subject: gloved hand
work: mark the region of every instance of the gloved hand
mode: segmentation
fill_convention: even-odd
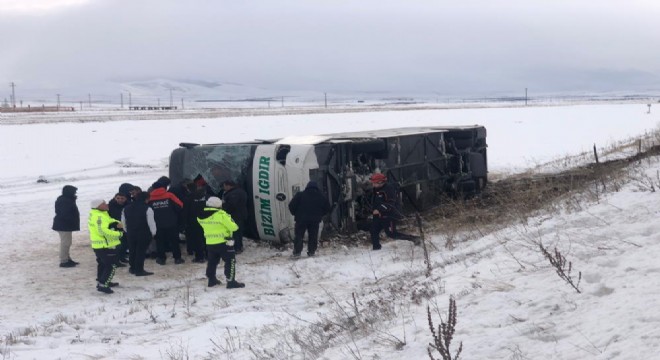
[[[226,244],[228,245],[226,246],[233,247],[235,243],[235,241],[233,240],[227,240]]]

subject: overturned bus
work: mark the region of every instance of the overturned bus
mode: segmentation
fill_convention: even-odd
[[[325,226],[344,233],[356,232],[371,214],[369,176],[377,171],[385,174],[390,182],[398,184],[403,213],[421,211],[438,204],[441,196],[450,193],[478,193],[487,183],[487,157],[486,128],[476,125],[448,127],[412,127],[322,135],[289,137],[273,140],[261,140],[239,143],[205,144],[182,143],[170,156],[169,174],[173,184],[202,176],[214,193],[220,193],[224,180],[233,180],[247,191],[249,218],[244,232],[247,237],[275,242],[287,242],[293,237],[294,221],[288,210],[288,202],[298,191],[302,191],[310,180],[316,181],[333,206]]]

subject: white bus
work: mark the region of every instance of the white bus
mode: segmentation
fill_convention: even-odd
[[[326,227],[336,231],[348,233],[357,231],[371,214],[369,176],[377,171],[385,174],[391,182],[398,184],[400,191],[400,202],[404,213],[424,210],[439,204],[440,195],[448,193],[478,193],[487,183],[487,158],[486,129],[480,125],[448,127],[413,127],[321,135],[288,137],[280,139],[204,145],[185,143],[171,153],[169,170],[173,185],[187,179],[204,178],[213,192],[220,193],[222,181],[233,180],[248,192],[250,216],[244,232],[247,237],[275,242],[286,242],[293,237],[293,217],[288,210],[288,204],[293,195],[302,190],[310,180],[316,181],[333,206],[331,212],[325,221]]]

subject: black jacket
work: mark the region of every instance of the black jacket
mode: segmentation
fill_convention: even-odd
[[[373,209],[379,211],[382,217],[386,217],[398,220],[404,218],[399,208],[397,198],[398,188],[393,184],[388,182],[385,185],[378,189],[374,188],[373,199]]]
[[[200,188],[191,193],[184,199],[183,216],[184,223],[187,230],[192,227],[197,228],[201,228],[197,220],[197,217],[200,216],[206,205],[206,189]]]
[[[119,221],[121,220],[121,215],[122,211],[128,203],[128,201],[122,205],[120,205],[114,198],[108,202],[108,208],[109,206],[108,212],[111,218],[112,218]]]
[[[296,194],[291,201],[288,206],[291,213],[295,218],[295,222],[320,222],[323,216],[329,212],[331,207],[329,202],[325,196],[318,187],[315,182],[309,182],[305,190]]]
[[[248,216],[247,201],[247,194],[243,188],[235,187],[227,191],[223,195],[223,203],[222,207],[232,218],[236,223],[240,226],[246,222]]]
[[[150,208],[143,200],[139,201],[136,201],[126,206],[123,211],[126,228],[129,237],[134,238],[140,238],[149,237],[151,234],[151,230],[148,223],[147,212]]]
[[[150,194],[149,205],[153,210],[156,224],[158,228],[173,228],[171,227],[179,228],[179,215],[181,212],[183,204],[176,196],[171,193],[167,192],[165,188],[161,187],[153,190]]]
[[[62,195],[58,197],[55,203],[55,217],[54,217],[52,229],[56,231],[80,231],[80,215],[76,203],[76,194],[77,188],[70,185],[65,185],[62,190]]]

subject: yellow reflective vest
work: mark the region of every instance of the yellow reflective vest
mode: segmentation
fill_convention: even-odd
[[[211,208],[205,208],[204,211],[215,211],[212,215],[206,218],[196,218],[203,229],[207,245],[211,245],[225,243],[227,238],[231,236],[234,231],[238,230],[238,225],[232,220],[231,216],[221,209]]]
[[[118,230],[109,229],[110,224],[117,222],[115,219],[111,218],[107,211],[102,211],[98,209],[92,209],[89,214],[88,225],[91,243],[91,247],[95,249],[114,248],[120,244],[120,239],[122,232]]]

